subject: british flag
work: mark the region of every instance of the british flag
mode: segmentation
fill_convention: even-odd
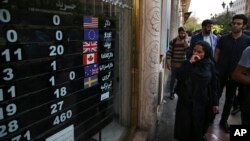
[[[83,44],[83,53],[90,53],[97,52],[98,48],[98,42],[96,41],[84,41]]]

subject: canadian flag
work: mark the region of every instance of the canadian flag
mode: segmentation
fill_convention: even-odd
[[[97,54],[98,53],[90,53],[88,54],[83,54],[83,65],[87,65],[97,63],[97,57],[98,59]]]

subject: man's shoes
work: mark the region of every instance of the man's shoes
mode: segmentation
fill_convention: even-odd
[[[240,110],[240,108],[238,106],[237,108],[232,110],[231,113],[231,115],[236,115]]]
[[[169,99],[173,100],[175,98],[174,95],[170,95],[169,98]]]
[[[230,133],[230,128],[227,122],[228,121],[224,122],[220,122],[220,126],[224,131],[226,133]]]

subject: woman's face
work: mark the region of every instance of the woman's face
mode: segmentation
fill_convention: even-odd
[[[193,50],[193,55],[197,55],[201,58],[199,59],[203,59],[205,55],[205,53],[202,46],[200,45],[195,45],[194,49]]]

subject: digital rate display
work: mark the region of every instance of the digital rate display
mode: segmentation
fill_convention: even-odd
[[[50,1],[34,0],[30,1],[24,0],[0,0],[0,141],[29,141],[33,140],[50,141],[81,141],[86,140],[99,131],[113,120],[113,98],[115,47],[115,42],[116,30],[115,21],[109,18],[102,18],[95,16],[85,14],[83,8],[86,5],[76,0],[61,0]]]

